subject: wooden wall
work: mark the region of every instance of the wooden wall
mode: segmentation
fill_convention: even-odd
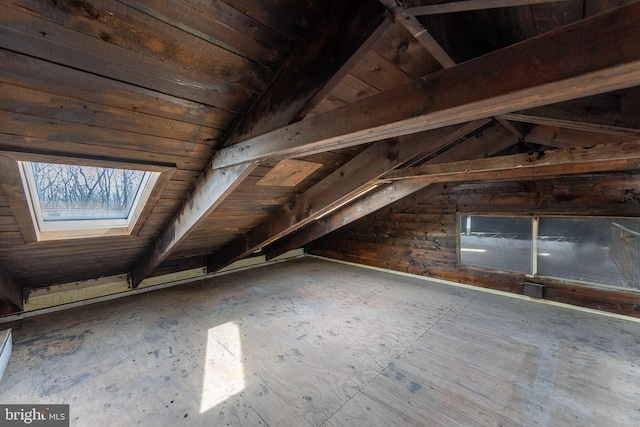
[[[525,275],[498,273],[471,267],[460,266],[457,261],[457,214],[487,214],[492,213],[536,215],[541,214],[595,215],[610,216],[640,216],[640,174],[608,174],[541,181],[502,183],[467,184],[456,187],[443,194],[400,212],[388,214],[373,214],[354,224],[345,230],[340,230],[306,247],[308,253],[456,282],[522,294]],[[553,280],[534,279],[544,285],[544,298],[551,300],[640,317],[640,292],[618,288],[597,287]]]

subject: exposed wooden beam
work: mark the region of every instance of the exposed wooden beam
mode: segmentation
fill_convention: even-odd
[[[502,118],[519,122],[532,123],[543,125],[616,135],[631,135],[640,136],[640,116],[638,112],[640,108],[640,87],[633,87],[628,89],[581,98],[568,101],[506,114]]]
[[[448,184],[440,184],[428,185],[406,181],[383,186],[371,194],[365,196],[357,202],[346,206],[333,214],[312,223],[297,233],[284,240],[277,242],[266,249],[267,259],[271,259],[292,249],[300,248],[322,237],[348,225],[397,201],[422,190],[424,200],[437,196],[449,188]]]
[[[569,0],[464,0],[462,1],[455,1],[438,4],[412,7],[406,9],[406,13],[413,16],[441,14],[498,8],[525,6],[530,5],[548,3],[554,3],[563,2]]]
[[[530,127],[523,141],[546,146],[559,148],[582,147],[586,147],[601,144],[607,144],[634,141],[640,139],[640,137],[631,135],[606,134],[598,132],[592,132],[568,128],[563,128],[552,126],[534,125]]]
[[[256,167],[257,163],[246,163],[246,164],[220,169],[211,169],[198,184],[187,202],[183,204],[168,226],[164,228],[156,238],[154,242],[136,262],[132,269],[132,284],[134,288],[156,268],[209,214],[219,206],[222,202]]]
[[[262,159],[293,157],[389,138],[526,109],[633,86],[640,84],[640,32],[636,31],[640,24],[640,1],[630,4],[491,53],[400,87],[329,112],[244,141],[220,151],[212,163],[215,168]]]
[[[640,141],[618,144],[603,144],[587,148],[575,148],[552,150],[530,154],[521,154],[413,167],[392,171],[385,175],[383,179],[394,180],[406,180],[413,182],[431,183],[533,179],[564,175],[621,170],[631,170],[640,168]]]
[[[375,143],[318,183],[275,212],[259,225],[249,230],[210,256],[207,263],[208,271],[215,271],[258,250],[270,243],[306,225],[315,219],[328,213],[374,187],[374,181],[385,173],[417,157],[421,157],[429,153],[434,153],[483,126],[489,120],[481,120],[462,126],[454,126],[401,137],[392,141],[386,140]]]
[[[353,222],[369,214],[380,210],[391,211],[403,210],[417,203],[439,194],[451,186],[447,184],[438,184],[432,185],[407,181],[405,182],[395,182],[391,185],[383,186],[355,201],[336,210],[329,215],[314,222],[287,238],[267,247],[267,260],[293,249],[299,248],[321,237]],[[427,160],[425,164],[436,164],[442,161],[448,162],[456,160],[469,159],[493,155],[516,143],[517,139],[501,126],[496,125],[445,151],[438,156]]]
[[[322,15],[312,26],[308,32],[309,36],[298,44],[274,77],[267,91],[259,98],[239,125],[232,134],[225,145],[232,145],[238,141],[250,138],[277,129],[303,117],[321,101],[349,71],[373,46],[380,37],[391,25],[384,8],[380,3],[372,0],[355,0],[351,1],[331,0]]]
[[[227,140],[226,145],[232,145],[241,137],[252,137],[287,125],[305,115],[324,94],[328,93],[361,57],[390,26],[384,8],[377,1],[361,0],[347,2],[332,0],[319,20],[313,25],[306,38],[299,43],[277,73],[266,92],[261,95],[249,112]],[[195,191],[176,214],[173,220],[160,234],[154,242],[136,262],[132,269],[132,286],[135,287],[157,267],[227,196],[258,165],[252,161],[244,165],[234,165],[228,168],[213,168],[198,181]]]
[[[380,0],[396,18],[397,21],[408,30],[419,43],[445,68],[450,68],[456,65],[455,61],[449,55],[413,14],[409,13],[394,0]]]
[[[515,136],[520,139],[524,138],[525,134],[525,127],[524,123],[518,122],[514,123],[507,120],[502,117],[495,117],[496,122],[497,121],[510,132]]]
[[[10,273],[0,261],[0,299],[7,301],[12,303],[18,307],[22,310],[23,306],[22,289],[14,279]]]

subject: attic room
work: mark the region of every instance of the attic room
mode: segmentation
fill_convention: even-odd
[[[1,0],[0,9],[0,420],[17,426],[46,413],[65,425],[464,426],[509,426],[640,425],[640,1],[617,0]]]

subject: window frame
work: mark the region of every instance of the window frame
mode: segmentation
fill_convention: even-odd
[[[136,161],[87,156],[80,157],[64,155],[17,152],[2,150],[0,154],[0,165],[3,169],[2,174],[5,178],[3,188],[19,227],[25,244],[44,241],[78,239],[114,236],[133,236],[139,234],[152,210],[177,168],[176,163],[171,163]],[[35,162],[136,170],[152,173],[144,190],[139,194],[140,198],[136,207],[131,209],[128,218],[128,224],[118,224],[112,222],[122,220],[68,220],[59,222],[74,223],[78,226],[73,229],[55,229],[60,227],[55,226],[51,229],[46,227],[41,231],[33,209],[32,191],[28,188],[26,174],[23,166],[23,162]],[[78,223],[87,221],[103,221],[101,225],[94,223],[91,228],[83,227]],[[45,221],[53,223],[57,221]]]
[[[618,289],[629,291],[640,292],[640,290],[634,288],[580,280],[555,276],[544,275],[538,273],[538,256],[539,224],[541,218],[548,217],[577,218],[633,218],[640,219],[639,217],[630,216],[608,215],[584,215],[572,213],[552,213],[540,215],[509,213],[495,213],[497,214],[475,212],[469,213],[457,212],[456,230],[457,236],[456,243],[457,259],[456,259],[458,267],[496,273],[517,274],[522,275],[528,278],[548,280],[564,283],[573,283],[607,289]],[[529,218],[531,222],[531,271],[527,273],[499,269],[488,266],[480,266],[462,263],[462,256],[461,251],[462,247],[461,236],[462,218],[469,216],[502,217],[508,217]]]
[[[21,176],[30,211],[39,241],[46,240],[55,240],[68,238],[91,237],[106,235],[127,235],[131,233],[161,173],[150,171],[144,171],[144,177],[137,191],[130,210],[126,218],[116,219],[53,220],[44,220],[32,167],[32,161],[19,161]],[[125,168],[112,166],[111,169],[127,169]]]

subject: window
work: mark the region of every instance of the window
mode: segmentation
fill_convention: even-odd
[[[160,173],[139,170],[52,163],[21,162],[21,172],[33,220],[39,240],[44,240],[130,234]]]
[[[462,216],[461,224],[460,251],[461,264],[499,269],[500,270],[527,273],[531,272],[532,257],[531,252],[531,222],[529,218],[520,217]]]
[[[544,216],[540,217],[461,215],[460,220],[460,264],[524,273],[533,276],[540,276],[598,284],[640,289],[640,218]]]

